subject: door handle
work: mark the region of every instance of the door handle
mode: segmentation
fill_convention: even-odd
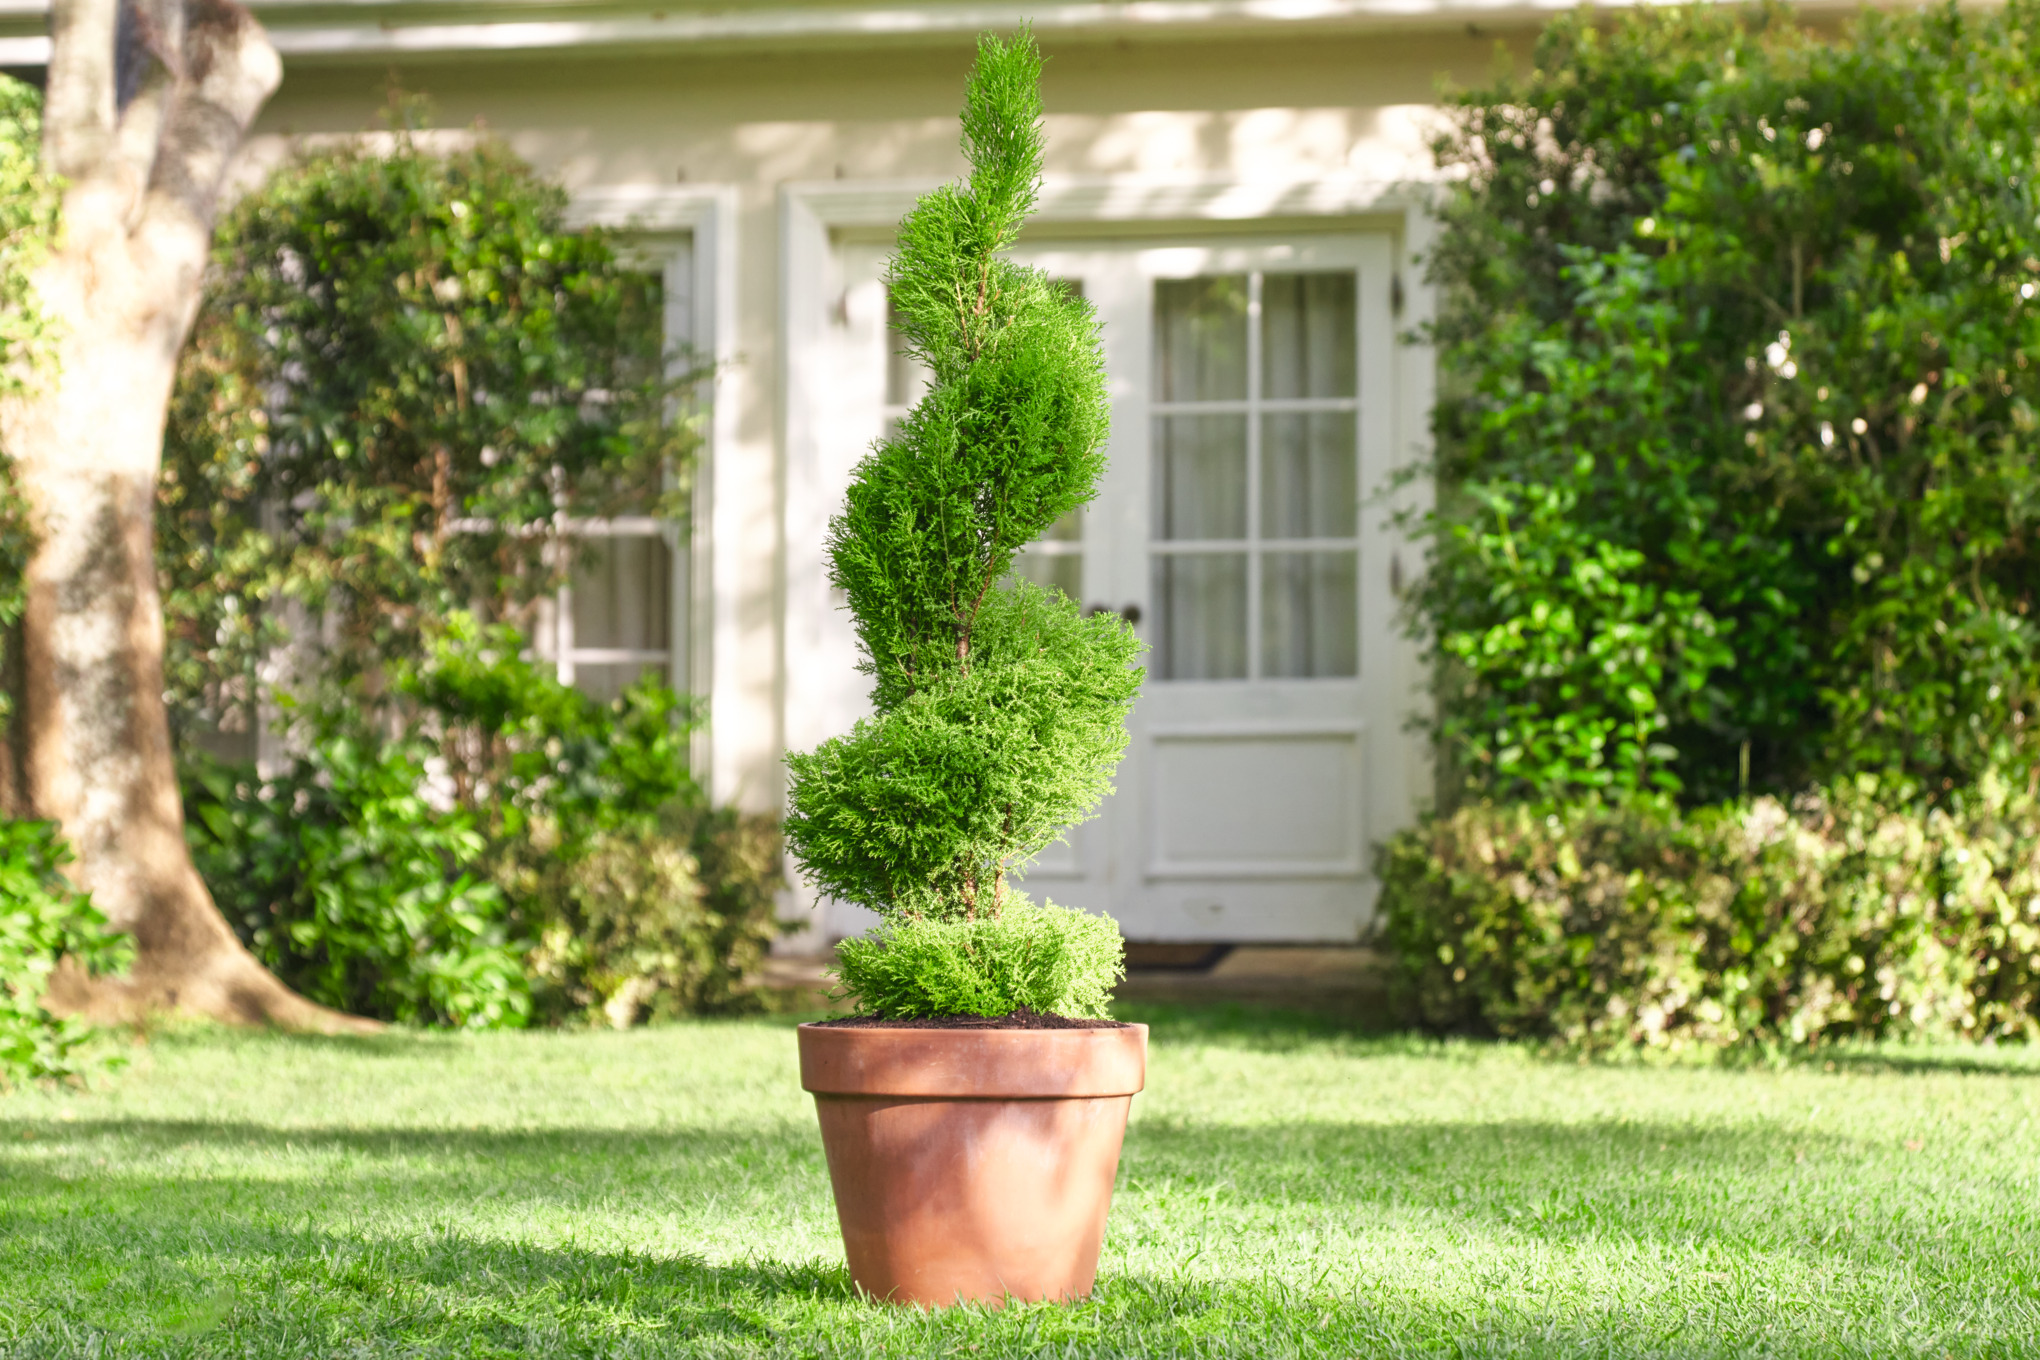
[[[1138,626],[1142,616],[1142,610],[1138,604],[1130,602],[1115,612],[1105,604],[1094,603],[1084,610],[1085,617],[1091,617],[1103,613],[1116,612],[1129,626]]]

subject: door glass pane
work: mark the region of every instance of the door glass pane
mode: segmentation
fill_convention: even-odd
[[[1175,680],[1241,679],[1247,677],[1247,556],[1243,553],[1159,554],[1153,560],[1153,598],[1159,607],[1152,663],[1160,679]]]
[[[1324,552],[1270,552],[1262,557],[1262,675],[1278,678],[1316,678],[1349,677],[1357,675],[1357,555],[1350,551]]]
[[[592,538],[579,545],[572,582],[573,642],[576,649],[634,649],[662,651],[669,647],[670,621],[671,554],[663,538],[648,536]]]
[[[1261,534],[1271,538],[1349,538],[1355,536],[1357,524],[1357,425],[1354,411],[1291,411],[1264,414],[1261,427]]]
[[[1155,473],[1153,500],[1156,538],[1166,540],[1215,539],[1237,540],[1246,537],[1247,475],[1247,418],[1243,415],[1163,415],[1154,419],[1153,453]]]
[[[1356,322],[1356,277],[1351,272],[1268,274],[1263,277],[1263,399],[1351,398],[1357,391]]]
[[[1047,531],[1036,544],[1022,550],[1016,557],[1013,570],[1017,576],[1059,590],[1074,600],[1080,599],[1083,582],[1083,557],[1081,548],[1083,511],[1079,509],[1062,516]]]
[[[1155,399],[1162,402],[1242,400],[1247,396],[1248,278],[1242,274],[1157,281],[1155,293]]]
[[[1038,552],[1022,552],[1015,560],[1014,573],[1021,578],[1041,585],[1059,590],[1073,600],[1080,599],[1082,584],[1082,559],[1080,554],[1062,554],[1054,555]]]
[[[1040,541],[1046,543],[1079,543],[1082,538],[1082,509],[1076,509],[1069,512],[1055,521],[1043,535]]]

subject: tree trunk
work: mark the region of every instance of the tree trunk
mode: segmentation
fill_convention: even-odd
[[[230,0],[55,0],[45,112],[45,164],[64,181],[61,240],[35,279],[39,301],[58,329],[57,364],[27,395],[0,408],[0,440],[11,455],[38,534],[21,627],[15,775],[28,813],[60,823],[77,857],[72,874],[114,925],[136,938],[137,961],[129,979],[102,982],[62,973],[50,1004],[112,1018],[164,1007],[235,1021],[332,1032],[379,1027],[316,1005],[288,990],[244,949],[219,914],[187,851],[161,683],[164,634],[153,552],[153,513],[166,414],[179,353],[196,312],[218,199],[229,161],[280,76],[280,62],[259,25]]]

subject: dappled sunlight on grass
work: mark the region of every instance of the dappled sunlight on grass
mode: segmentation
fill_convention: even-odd
[[[321,1041],[184,1029],[159,1036],[101,1090],[0,1095],[0,1354],[629,1355],[2033,1354],[2040,1342],[2040,1072],[2023,1051],[1865,1049],[1742,1064],[1585,1064],[1512,1047],[1357,1034],[1301,1018],[1156,1010],[1150,1090],[1136,1101],[1096,1298],[1081,1305],[918,1313],[861,1303],[844,1272],[824,1163],[786,1021],[700,1022],[622,1034],[423,1036]]]

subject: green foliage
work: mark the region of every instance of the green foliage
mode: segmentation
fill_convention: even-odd
[[[41,172],[40,96],[33,87],[0,74],[0,399],[22,396],[35,384],[37,372],[52,362],[49,327],[33,293],[32,271],[45,256],[58,227],[58,196]],[[16,488],[12,463],[4,447],[0,447],[0,665],[26,602],[22,578],[34,545],[27,505]],[[0,691],[0,719],[11,710],[12,696]]]
[[[0,396],[18,395],[32,379],[33,369],[48,359],[48,322],[35,301],[31,273],[44,257],[57,229],[59,199],[41,171],[40,94],[34,87],[0,74]]]
[[[170,419],[158,521],[168,626],[167,687],[181,731],[252,726],[266,697],[284,704],[296,755],[270,780],[188,753],[187,806],[195,855],[231,921],[284,978],[329,1004],[408,1022],[481,1026],[738,1005],[773,922],[777,866],[759,860],[771,828],[703,811],[685,765],[691,706],[648,680],[606,705],[559,683],[550,666],[527,659],[518,627],[573,563],[564,521],[626,510],[675,516],[684,503],[696,431],[668,414],[689,378],[670,376],[656,280],[632,268],[602,234],[567,229],[566,196],[490,139],[445,155],[427,150],[401,125],[386,152],[354,147],[302,154],[226,216]]]
[[[675,810],[656,824],[635,824],[597,833],[578,856],[556,858],[539,868],[525,912],[537,922],[537,946],[527,960],[539,1011],[550,1018],[582,1017],[623,1028],[638,1019],[755,1010],[758,998],[749,983],[782,927],[776,918],[776,889],[781,885],[779,828],[771,817],[698,809]]]
[[[1075,601],[1009,576],[1015,553],[1092,496],[1103,465],[1107,406],[1096,320],[1088,302],[1002,257],[1033,205],[1041,173],[1040,58],[1029,33],[1012,40],[981,39],[961,121],[970,180],[927,194],[902,223],[888,282],[910,353],[931,369],[931,388],[899,428],[860,464],[829,538],[833,582],[847,593],[873,689],[874,716],[812,752],[792,755],[788,839],[807,876],[821,891],[872,907],[890,921],[890,933],[856,951],[867,979],[883,977],[871,954],[893,941],[950,938],[909,933],[915,923],[983,924],[988,948],[1017,948],[1022,937],[994,924],[1008,909],[1005,876],[1095,807],[1126,744],[1124,721],[1139,687],[1138,641],[1115,616],[1082,619]],[[898,989],[871,996],[852,984],[866,1008],[891,1006]]]
[[[788,757],[795,790],[788,831],[813,883],[825,893],[901,913],[938,916],[969,915],[981,892],[997,893],[1010,860],[1036,851],[1086,814],[1110,791],[1109,777],[1127,742],[1122,720],[1140,680],[1132,634],[1114,614],[1083,618],[1069,599],[1021,580],[989,596],[977,613],[971,669],[939,672],[886,713],[811,754]]]
[[[545,842],[543,854],[570,853],[601,832],[648,821],[670,804],[699,802],[699,793],[687,771],[687,740],[695,723],[693,705],[647,677],[631,684],[617,700],[605,704],[560,681],[554,666],[531,659],[521,635],[505,625],[484,625],[466,611],[457,611],[432,631],[422,666],[400,670],[395,688],[416,702],[434,736],[456,800],[483,821],[493,843]]]
[[[565,191],[540,179],[503,145],[483,137],[468,151],[429,152],[402,126],[383,153],[352,146],[302,154],[223,216],[203,307],[182,363],[168,428],[157,526],[169,640],[165,673],[180,724],[254,723],[260,664],[318,620],[319,648],[283,680],[309,702],[314,688],[377,701],[392,663],[421,660],[434,624],[460,609],[481,609],[494,621],[519,622],[571,565],[560,517],[680,507],[697,438],[691,424],[666,417],[681,381],[669,377],[657,281],[625,264],[605,236],[565,226]]]
[[[645,1016],[743,1008],[754,1000],[747,982],[779,928],[774,904],[779,881],[777,828],[770,819],[706,810],[685,771],[688,705],[647,680],[605,705],[558,681],[551,668],[529,661],[515,632],[457,612],[431,640],[423,666],[395,669],[394,687],[418,706],[418,725],[393,739],[344,709],[307,717],[320,736],[283,776],[267,781],[195,756],[188,762],[186,804],[194,853],[221,906],[254,950],[288,981],[331,1005],[408,1022],[483,1026],[586,1019],[625,1025]]]
[[[2030,75],[2040,8],[2018,0],[1993,12],[1868,13],[1838,40],[1808,36],[1784,9],[1643,9],[1616,19],[1565,17],[1545,31],[1529,70],[1457,99],[1438,157],[1456,180],[1431,268],[1445,299],[1435,330],[1448,387],[1437,410],[1439,507],[1426,524],[1434,555],[1414,612],[1439,661],[1441,735],[1471,787],[1493,798],[1680,790],[1695,803],[1868,771],[1944,796],[1990,769],[2032,766],[2040,664],[2034,617],[2040,375],[2040,179],[2033,161],[2040,106]]]
[[[105,918],[63,875],[61,867],[70,854],[53,823],[0,819],[0,1087],[15,1080],[80,1078],[109,1059],[89,1060],[80,1050],[95,1034],[81,1019],[54,1016],[42,1004],[59,961],[68,958],[72,966],[94,973],[124,969],[131,956],[131,941],[107,932]]]
[[[1112,987],[1124,977],[1123,945],[1113,919],[1055,906],[1033,906],[1016,892],[998,915],[948,920],[923,918],[885,921],[869,936],[840,942],[836,975],[863,1011],[891,1018],[920,1018],[955,1015],[1004,1016],[1024,1008],[1040,1014],[1106,1018]]]
[[[2040,1033],[2040,801],[1993,778],[1950,805],[1919,811],[1879,801],[1877,780],[1803,796],[1789,809],[1769,796],[1682,814],[1650,805],[1468,806],[1395,837],[1381,852],[1383,930],[1407,1012],[1428,1028],[1556,1039],[1578,1046],[1719,1046],[1763,1040],[1803,1043],[1847,1037],[2034,1038]]]
[[[484,878],[485,840],[467,809],[434,807],[424,796],[432,745],[417,739],[383,740],[334,723],[287,772],[271,780],[197,756],[187,766],[185,800],[192,853],[220,908],[267,967],[311,999],[347,1011],[406,1023],[480,1027],[523,1025],[531,1013],[530,990],[502,891]]]

